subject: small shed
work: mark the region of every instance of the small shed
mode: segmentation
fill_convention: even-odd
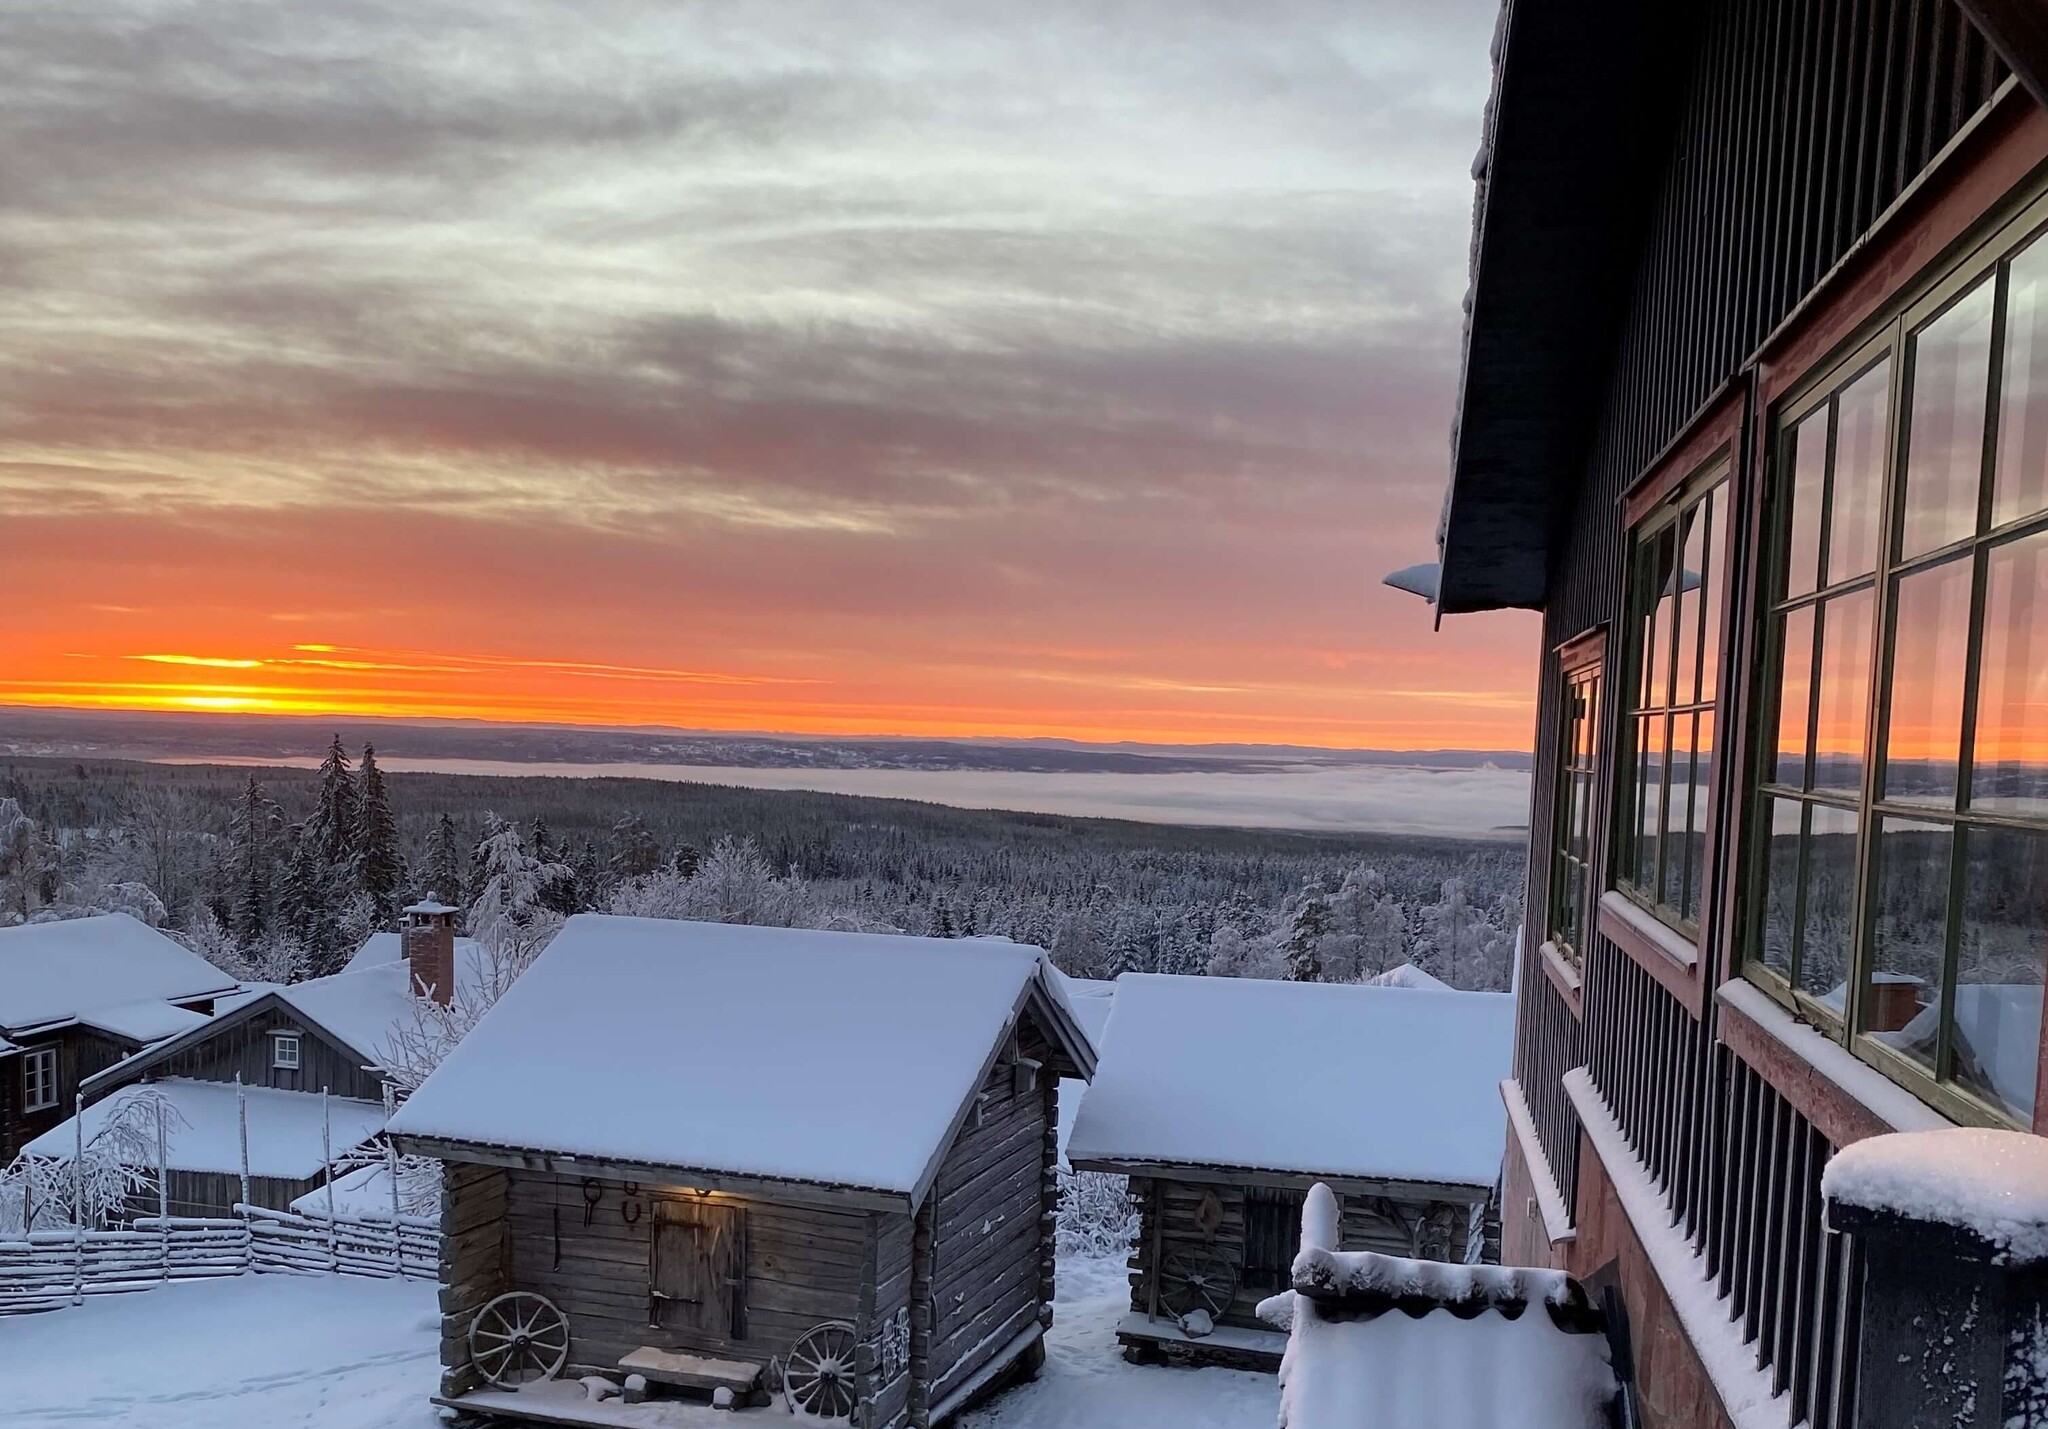
[[[1128,974],[1119,979],[1096,1076],[1085,1094],[1066,1152],[1074,1169],[1127,1174],[1140,1222],[1131,1263],[1132,1307],[1116,1331],[1129,1356],[1277,1368],[1285,1342],[1257,1318],[1259,1301],[1287,1287],[1306,1192],[1326,1182],[1342,1201],[1345,1248],[1444,1262],[1483,1260],[1486,1218],[1501,1168],[1506,1122],[1498,1085],[1509,1073],[1514,1007],[1509,995],[1400,987]]]
[[[402,1149],[444,1162],[442,1404],[461,1410],[552,1423],[633,1424],[638,1405],[590,1404],[577,1378],[594,1374],[653,1393],[719,1393],[742,1408],[774,1395],[807,1413],[876,1429],[935,1424],[1038,1363],[1053,1296],[1056,1081],[1092,1075],[1095,1055],[1043,953],[1020,945],[963,949],[949,940],[582,915],[575,918],[397,1113],[390,1130]],[[652,1425],[677,1406],[647,1404],[640,1417]]]

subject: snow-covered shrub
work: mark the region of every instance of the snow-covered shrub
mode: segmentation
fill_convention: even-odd
[[[120,1094],[92,1137],[84,1142],[82,1160],[67,1156],[21,1156],[0,1174],[0,1232],[13,1234],[83,1225],[88,1228],[102,1227],[135,1204],[148,1205],[158,1192],[157,1172],[160,1138],[187,1123],[164,1095],[144,1084]]]
[[[1138,1214],[1128,1195],[1128,1178],[1124,1175],[1063,1169],[1058,1174],[1057,1244],[1060,1255],[1119,1256],[1127,1254],[1138,1232]]]

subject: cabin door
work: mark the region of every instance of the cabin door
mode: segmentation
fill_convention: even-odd
[[[656,1202],[650,1278],[652,1318],[655,1324],[676,1331],[699,1331],[737,1340],[746,1337],[745,1270],[745,1209],[728,1203],[693,1198]]]

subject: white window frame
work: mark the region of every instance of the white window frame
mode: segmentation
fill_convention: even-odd
[[[297,1071],[302,1068],[302,1049],[301,1034],[280,1032],[272,1034],[273,1051],[272,1066],[274,1070]],[[287,1060],[287,1047],[290,1051]]]
[[[59,1103],[57,1049],[53,1047],[27,1049],[23,1055],[22,1074],[23,1112],[37,1112],[57,1107]]]

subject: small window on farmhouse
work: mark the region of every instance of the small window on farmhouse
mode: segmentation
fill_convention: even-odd
[[[281,1034],[273,1036],[273,1067],[282,1070],[298,1070],[301,1064],[301,1040],[298,1034]]]
[[[2035,1125],[2048,925],[2048,463],[2048,205],[2039,205],[1963,267],[1894,313],[1888,331],[1773,415],[1769,493],[1775,561],[1767,574],[1760,753],[1751,769],[1751,916],[1744,947],[1750,973],[1876,1065],[1960,1119]]]
[[[30,1112],[56,1107],[58,1101],[57,1068],[57,1052],[53,1047],[27,1051],[22,1058],[23,1111]]]
[[[1725,580],[1726,527],[1729,507],[1726,463],[1717,463],[1685,484],[1633,537],[1629,576],[1630,657],[1622,761],[1615,770],[1620,824],[1614,859],[1615,882],[1624,892],[1687,934],[1697,934],[1705,892],[1707,823],[1714,754]]]
[[[1304,1195],[1294,1192],[1253,1189],[1247,1192],[1244,1210],[1245,1249],[1241,1284],[1249,1290],[1279,1290],[1291,1284],[1291,1267],[1298,1247]]]
[[[1576,642],[1561,653],[1561,685],[1556,758],[1551,856],[1549,939],[1563,956],[1577,964],[1582,950],[1592,899],[1597,896],[1590,870],[1598,821],[1595,813],[1597,757],[1603,684],[1602,641],[1596,638],[1588,644]]]

